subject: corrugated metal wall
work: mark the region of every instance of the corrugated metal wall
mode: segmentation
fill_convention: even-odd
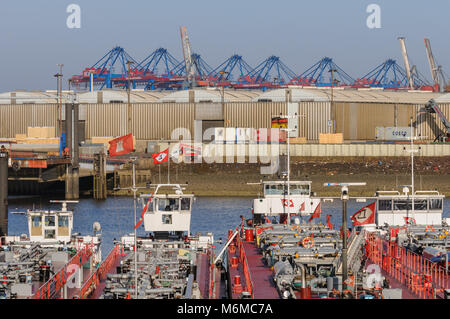
[[[417,120],[417,134],[423,136],[428,140],[433,140],[440,131],[444,130],[444,126],[435,114],[422,113],[418,111],[424,106],[417,104],[347,103],[335,102],[334,106],[336,117],[337,132],[344,132],[344,140],[373,140],[375,136],[375,127],[380,126],[409,126],[411,116]],[[195,103],[141,103],[132,105],[132,131],[137,139],[142,140],[169,139],[172,131],[176,128],[187,128],[193,135],[194,131]],[[57,104],[25,104],[23,105],[0,105],[0,137],[9,138],[14,137],[18,133],[26,133],[28,126],[57,126]],[[86,139],[95,136],[118,136],[127,134],[127,103],[123,104],[86,104],[81,106],[80,118],[86,118]],[[281,114],[287,114],[287,106],[285,102],[230,102],[224,104],[224,124],[228,127],[240,127],[267,128],[271,127],[271,117]],[[329,124],[333,112],[330,108],[330,102],[299,102],[298,114],[306,117],[299,117],[299,136],[306,136],[309,141],[317,141],[320,133],[331,132],[332,128]],[[450,104],[439,104],[446,117],[450,120]]]
[[[426,140],[433,140],[438,132],[445,129],[441,121],[435,114],[423,113],[420,112],[424,105],[420,104],[389,104],[367,103],[334,103],[336,114],[336,122],[337,132],[342,132],[344,135],[344,140],[375,140],[375,129],[377,126],[386,127],[391,127],[395,126],[402,127],[409,126],[411,116],[413,119],[413,123],[417,123],[417,129],[416,134],[421,136]],[[450,118],[450,104],[439,104],[440,107],[447,119]]]
[[[344,140],[374,140],[376,127],[409,126],[410,118],[414,113],[414,106],[410,104],[389,104],[367,103],[334,103],[336,118],[336,131],[344,134]]]
[[[332,129],[332,126],[329,126],[331,118],[330,102],[300,102],[299,105],[299,137],[307,137],[307,140],[311,141],[315,141],[319,140],[319,133],[330,133]]]
[[[16,105],[0,105],[0,137],[9,138],[15,137],[15,134],[27,134],[27,127],[32,126],[57,126],[57,104],[18,104]]]
[[[86,138],[96,137],[119,136],[127,134],[127,104],[116,104],[88,104],[86,107]]]
[[[177,128],[185,128],[189,130],[192,138],[194,133],[193,127],[194,127],[195,103],[153,103],[151,104],[134,104],[132,110],[133,114],[132,119],[132,127],[134,136],[138,139],[150,140],[161,139],[170,139],[172,131]]]
[[[280,114],[287,115],[287,106],[285,102],[234,102],[232,103],[225,103],[224,118],[224,122],[227,127],[258,128],[270,128],[272,117]]]

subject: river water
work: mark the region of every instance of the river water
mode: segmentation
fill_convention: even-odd
[[[93,234],[92,224],[97,220],[102,226],[102,254],[104,259],[112,248],[114,239],[119,240],[122,235],[133,233],[134,222],[133,199],[129,197],[110,197],[102,202],[91,199],[80,199],[79,204],[69,204],[69,209],[74,211],[74,231],[83,235]],[[199,232],[212,232],[217,243],[216,253],[225,243],[229,229],[233,229],[239,225],[241,215],[247,219],[251,217],[252,198],[232,197],[200,197],[194,202],[191,219],[191,233],[195,234]],[[22,214],[13,214],[17,212],[24,212],[28,209],[36,208],[49,209],[60,209],[61,204],[50,204],[48,198],[35,197],[31,198],[15,198],[9,199],[9,235],[28,234],[26,216]],[[331,221],[335,227],[340,227],[342,218],[342,203],[338,200],[322,203],[322,214],[320,218],[313,220],[317,223],[326,223],[326,214],[331,215]],[[348,201],[348,222],[351,226],[350,216],[361,208],[371,203],[358,203],[354,201]],[[450,199],[446,199],[444,203],[444,217],[450,217]],[[141,225],[138,230],[138,236],[145,236],[144,229]],[[138,219],[143,206],[138,201],[137,211]]]

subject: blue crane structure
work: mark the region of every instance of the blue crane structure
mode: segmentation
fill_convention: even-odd
[[[111,88],[115,85],[120,86],[125,84],[128,73],[128,69],[127,62],[132,62],[135,66],[139,63],[132,57],[120,46],[116,46],[106,54],[91,67],[84,70],[82,76],[72,78],[72,81],[76,83],[82,82],[89,83],[91,74],[93,79],[94,85],[99,86],[100,90],[104,88]]]
[[[408,86],[408,80],[407,75],[405,69],[400,66],[394,59],[387,59],[387,60],[373,69],[365,75],[355,81],[355,86],[372,87],[377,87],[390,89],[407,88]],[[417,72],[413,72],[412,76],[414,83],[414,87],[419,88],[427,85],[427,83]]]
[[[155,88],[155,83],[166,82],[173,77],[173,70],[181,63],[177,59],[172,56],[165,48],[159,48],[154,51],[136,66],[136,72],[140,79],[138,83],[144,85],[145,89],[151,90]]]
[[[406,70],[393,59],[388,59],[360,78],[355,80],[328,57],[324,57],[301,74],[297,75],[277,56],[272,55],[253,68],[238,54],[233,55],[218,66],[213,69],[198,53],[190,54],[192,70],[191,77],[194,76],[195,86],[219,86],[240,89],[256,89],[281,88],[289,86],[308,86],[325,87],[331,85],[331,79],[333,75],[333,86],[349,86],[355,88],[361,87],[368,88],[373,87],[387,89],[401,89],[409,87],[408,79]],[[138,86],[143,87],[148,90],[157,89],[181,89],[187,87],[186,61],[179,61],[164,48],[156,49],[139,63],[120,46],[116,46],[90,67],[85,68],[81,75],[75,75],[69,80],[77,87],[83,83],[87,86],[92,80],[92,86],[100,90],[106,88],[128,88],[128,79],[134,89]],[[411,72],[412,89],[433,90],[433,86],[418,72],[417,68],[413,65]],[[132,63],[128,71],[128,62]]]
[[[175,58],[164,48],[160,48],[154,51],[137,65],[136,68],[139,72],[141,72],[145,75],[150,74],[168,77],[170,76],[171,72],[180,62]]]
[[[264,87],[267,86],[273,86],[286,85],[291,82],[292,79],[296,77],[296,74],[285,64],[281,60],[278,56],[272,55],[265,60],[260,63],[252,70],[246,74],[242,80],[238,81],[238,83],[247,84],[249,83],[254,84],[258,84]]]
[[[331,86],[331,70],[334,70],[333,78],[334,86],[336,86],[336,81],[338,86],[342,86],[354,84],[355,80],[336,64],[333,62],[332,58],[325,57],[313,65],[295,79],[295,83],[299,85],[314,85],[320,87]]]
[[[234,79],[239,80],[244,78],[246,74],[250,73],[253,69],[240,55],[234,54],[229,58],[213,70],[210,76],[217,79],[218,83],[219,81],[223,82],[224,81],[229,82]]]
[[[202,80],[207,80],[208,76],[213,72],[213,68],[210,66],[208,64],[199,54],[195,53],[191,54],[192,64],[194,68],[196,77],[200,78]],[[171,70],[173,74],[181,76],[181,75],[185,76],[186,74],[186,69],[184,61],[182,61]]]

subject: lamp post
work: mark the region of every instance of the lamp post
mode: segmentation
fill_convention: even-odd
[[[225,71],[220,71],[219,73],[221,74],[222,88],[221,102],[222,104],[222,110],[224,110],[224,87],[225,87],[224,83],[224,79],[225,75],[228,76],[229,72]]]
[[[367,184],[364,182],[358,182],[354,183],[324,183],[324,186],[337,186],[341,187],[342,212],[342,234],[343,244],[341,257],[342,271],[342,287],[343,291],[347,289],[347,283],[346,283],[348,275],[347,254],[347,202],[350,198],[348,188],[350,186],[364,186]]]
[[[126,63],[128,67],[127,69],[128,77],[128,85],[127,89],[128,103],[128,131],[127,133],[131,132],[132,117],[131,114],[132,113],[131,106],[130,96],[131,92],[130,83],[131,83],[130,79],[131,65],[135,63],[131,61],[127,61]]]
[[[294,129],[289,129],[289,123],[287,128],[282,129],[282,130],[287,132],[287,206],[288,208],[287,223],[290,224],[290,142],[289,133],[296,130]],[[281,115],[278,117],[285,119],[290,119],[297,118],[305,115],[299,115],[296,113],[293,115]],[[285,209],[286,205],[285,203],[282,208]]]
[[[336,69],[331,69],[328,71],[331,75],[331,83],[330,81],[331,97],[330,106],[332,111],[333,117],[332,122],[333,120],[333,133],[336,133],[336,113],[334,108],[334,104],[333,89],[334,82],[333,78],[334,72],[338,72],[337,71]]]

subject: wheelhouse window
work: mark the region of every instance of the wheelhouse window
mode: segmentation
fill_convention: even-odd
[[[47,239],[54,239],[56,236],[56,231],[53,229],[46,229],[44,233],[44,238]]]
[[[293,195],[309,195],[310,193],[309,185],[291,185],[290,188],[290,194]]]
[[[383,211],[391,211],[392,209],[392,200],[379,200],[378,203],[378,210]]]
[[[45,226],[48,227],[54,227],[55,225],[55,216],[45,216]]]
[[[393,202],[394,208],[392,209],[397,210],[412,210],[412,204],[411,200],[394,200]]]
[[[190,207],[191,203],[191,198],[182,198],[181,201],[181,210],[184,211],[189,211],[191,206]]]
[[[442,199],[430,199],[429,202],[429,209],[432,210],[441,210],[443,206],[442,205]]]
[[[172,224],[172,215],[167,214],[163,214],[162,217],[162,223],[164,224],[168,224],[166,225]]]
[[[153,200],[149,203],[148,204],[146,212],[153,212]]]
[[[33,216],[32,219],[32,227],[41,227],[42,225],[42,220],[41,216]]]
[[[427,210],[427,200],[414,200],[414,210]]]
[[[284,186],[283,184],[268,184],[270,185],[265,185],[265,194],[268,195],[280,195],[287,194],[287,191],[285,191]]]
[[[69,225],[69,217],[67,216],[59,216],[58,219],[58,227],[68,227]]]
[[[179,209],[179,200],[177,199],[159,199],[158,202],[158,210],[161,211],[178,211]]]

